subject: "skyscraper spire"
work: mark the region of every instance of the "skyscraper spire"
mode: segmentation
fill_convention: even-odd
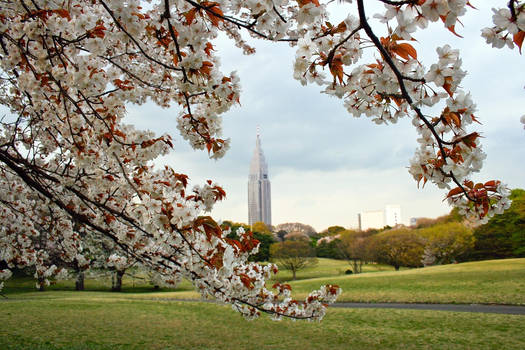
[[[251,162],[248,185],[248,220],[250,225],[252,225],[256,222],[264,222],[267,226],[271,226],[271,188],[268,173],[268,167],[261,146],[260,133],[260,129],[258,126],[257,130],[256,145]]]

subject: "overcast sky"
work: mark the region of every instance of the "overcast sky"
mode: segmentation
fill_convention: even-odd
[[[294,51],[286,45],[256,41],[257,54],[246,57],[228,41],[222,39],[216,47],[222,58],[222,69],[226,74],[235,69],[240,76],[242,86],[241,105],[224,115],[224,136],[231,138],[232,150],[220,161],[209,160],[206,153],[194,151],[183,141],[176,129],[177,106],[165,111],[150,104],[139,107],[130,107],[127,121],[160,133],[169,132],[176,140],[175,151],[158,162],[168,164],[178,171],[188,174],[193,183],[200,183],[209,178],[222,185],[227,193],[227,200],[216,205],[212,215],[217,219],[247,222],[247,186],[249,166],[255,143],[257,125],[261,128],[262,145],[269,167],[272,190],[272,223],[299,222],[311,225],[319,231],[333,225],[352,227],[357,226],[357,214],[362,211],[381,210],[388,204],[400,204],[402,212],[402,221],[408,224],[410,217],[435,217],[446,213],[451,209],[442,201],[446,193],[429,185],[420,190],[406,169],[417,146],[415,132],[409,120],[403,120],[396,125],[378,126],[365,118],[356,119],[347,113],[339,99],[320,94],[317,86],[303,87],[292,78]],[[479,109],[477,116],[484,125],[476,126],[483,136],[483,147],[488,156],[482,171],[475,179],[482,180],[500,179],[512,188],[525,188],[525,132],[519,119],[525,112],[525,72],[524,57],[514,50],[490,48],[479,35],[482,28],[490,23],[491,9],[482,7],[486,1],[476,1],[479,11],[471,10],[462,21],[466,26],[457,30],[466,38],[458,39],[440,25],[416,33],[418,57],[427,68],[436,60],[435,47],[448,43],[461,51],[463,67],[469,74],[463,82],[463,88],[471,93]]]

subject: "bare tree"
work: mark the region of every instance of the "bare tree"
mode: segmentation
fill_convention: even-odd
[[[293,241],[290,240],[273,244],[270,248],[270,254],[273,260],[283,269],[292,271],[292,279],[296,281],[296,275],[297,271],[316,264],[315,254],[314,250],[307,241],[301,240],[295,240]]]

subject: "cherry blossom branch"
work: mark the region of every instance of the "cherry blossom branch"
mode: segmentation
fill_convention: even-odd
[[[200,4],[192,0],[184,0],[196,8],[203,10],[212,14],[216,17],[228,22],[240,28],[243,28],[254,34],[260,38],[264,39],[271,40],[268,36],[252,28],[256,24],[256,20],[250,24],[246,22],[232,17],[226,16],[215,11],[214,10],[212,5],[207,7]],[[283,38],[276,41],[290,42],[290,41],[294,42],[298,40],[294,38]],[[283,17],[278,13],[276,14],[286,23]]]
[[[517,17],[516,8],[517,0],[509,0],[508,5],[508,7],[511,13],[511,19],[514,21],[516,21]]]
[[[393,0],[378,0],[381,2],[386,4],[395,6],[406,5],[414,5],[418,3],[418,1],[416,0],[401,0],[397,1]]]
[[[127,31],[116,17],[114,13],[103,0],[98,0],[113,20],[115,24],[120,30],[126,34],[139,50],[143,56],[161,66],[167,69],[178,71],[181,69],[164,63],[154,58],[147,54],[138,41]]]
[[[378,50],[379,50],[382,56],[395,75],[397,79],[403,98],[407,101],[410,106],[416,113],[419,119],[423,121],[423,122],[431,132],[435,139],[444,161],[448,158],[443,145],[444,141],[439,136],[430,121],[424,116],[419,107],[415,106],[411,97],[406,88],[404,81],[404,77],[394,63],[390,54],[381,43],[379,39],[375,34],[369,24],[366,17],[363,0],[357,0],[359,16],[361,25]],[[475,202],[463,185],[458,180],[455,175],[451,172],[445,175],[450,177],[454,182],[462,191],[467,199]]]

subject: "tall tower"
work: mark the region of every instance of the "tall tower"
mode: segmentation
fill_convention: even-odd
[[[271,226],[271,189],[268,174],[268,168],[261,146],[260,135],[258,129],[257,134],[256,145],[251,162],[248,185],[248,220],[250,225],[252,225],[256,222],[264,222],[267,226]]]

